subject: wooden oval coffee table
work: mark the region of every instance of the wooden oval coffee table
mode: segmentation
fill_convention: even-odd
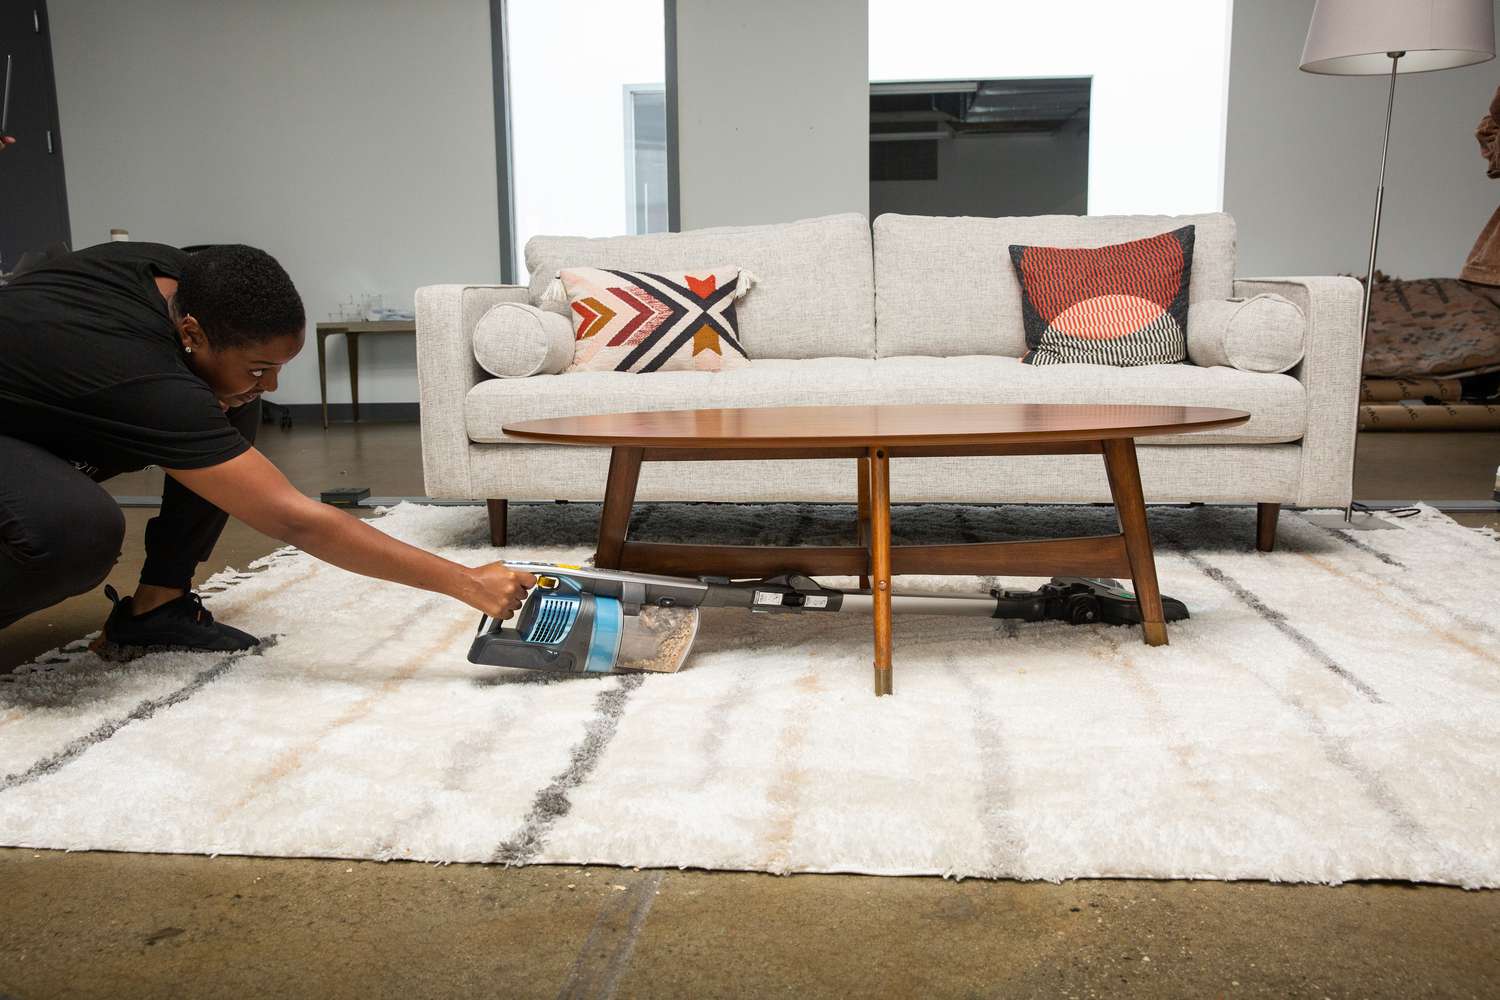
[[[552,443],[612,447],[595,563],[602,568],[681,575],[714,575],[743,578],[793,571],[809,575],[856,575],[873,583],[875,694],[892,694],[891,625],[891,576],[897,574],[1130,577],[1140,605],[1145,643],[1162,646],[1167,638],[1134,445],[1135,437],[1176,434],[1238,425],[1250,419],[1244,411],[1196,407],[1070,404],[1004,404],[996,405],[891,405],[725,409],[641,412],[533,420],[504,426],[505,435]],[[859,546],[781,547],[707,546],[628,541],[626,532],[642,461],[849,459],[858,461]],[[889,461],[909,457],[1053,455],[1098,454],[1103,457],[1121,529],[1119,534],[1080,538],[956,544],[891,546],[890,537]]]

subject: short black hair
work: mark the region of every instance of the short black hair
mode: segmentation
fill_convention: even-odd
[[[248,346],[304,330],[305,321],[304,305],[289,275],[274,258],[263,250],[240,244],[206,246],[191,254],[182,271],[174,299],[179,316],[194,316],[213,348]]]

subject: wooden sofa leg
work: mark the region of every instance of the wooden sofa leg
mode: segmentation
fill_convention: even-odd
[[[1280,503],[1258,503],[1257,508],[1257,529],[1256,548],[1263,552],[1272,552],[1274,547],[1280,508]]]
[[[489,499],[487,502],[488,520],[491,544],[497,547],[503,547],[507,545],[507,527],[508,501],[504,499]]]

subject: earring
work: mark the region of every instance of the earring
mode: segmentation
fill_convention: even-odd
[[[185,345],[184,347],[185,353],[190,354],[192,353],[192,347]]]

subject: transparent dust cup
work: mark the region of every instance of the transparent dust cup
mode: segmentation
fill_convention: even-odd
[[[695,640],[699,618],[698,608],[665,608],[644,605],[637,616],[624,615],[621,624],[621,636],[616,665],[618,671],[676,672],[683,664]]]

